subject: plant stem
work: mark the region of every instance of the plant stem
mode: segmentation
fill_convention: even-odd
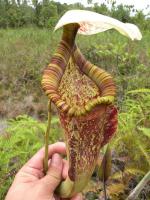
[[[106,187],[105,177],[104,179],[105,174],[103,174],[103,185],[104,195],[104,199],[107,200],[107,196]]]
[[[150,170],[143,178],[139,183],[130,194],[126,200],[136,200],[138,196],[145,186],[147,183],[148,185],[148,183],[150,180]]]
[[[51,117],[51,101],[49,101],[48,104],[48,121],[47,128],[45,134],[45,150],[44,165],[44,174],[46,174],[48,170],[48,150],[49,136],[50,131]]]

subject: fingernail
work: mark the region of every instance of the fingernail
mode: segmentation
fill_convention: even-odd
[[[61,166],[62,164],[62,159],[60,155],[56,153],[52,156],[51,165],[56,166]]]

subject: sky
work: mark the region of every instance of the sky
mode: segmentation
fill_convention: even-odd
[[[139,10],[142,10],[146,8],[148,4],[150,6],[150,1],[150,0],[116,0],[117,5],[118,4],[122,4],[121,3],[125,5],[134,5],[135,8]],[[79,2],[85,5],[87,5],[87,0],[56,0],[54,1],[58,1],[62,3],[67,3],[69,4]],[[93,3],[97,2],[98,3],[102,3],[106,1],[103,0],[98,0],[100,1],[96,0],[93,0]],[[149,9],[146,10],[149,10],[145,13],[149,13],[147,12],[150,11],[150,8],[149,6]]]

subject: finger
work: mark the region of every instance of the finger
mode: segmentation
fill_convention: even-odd
[[[43,183],[49,192],[50,193],[54,192],[56,188],[59,184],[62,178],[62,172],[63,164],[63,160],[59,154],[55,153],[52,157],[50,164],[50,166],[46,175],[46,176],[41,179],[42,185]]]
[[[69,167],[68,161],[63,159],[63,164],[62,177],[64,179],[66,179],[68,175],[68,171]]]
[[[62,179],[65,180],[67,178],[68,174],[69,165],[67,160],[63,159],[63,164],[62,175]],[[51,163],[51,159],[49,159],[48,164],[48,168],[49,168]]]
[[[59,198],[62,200],[82,200],[83,198],[81,193],[79,193],[74,196],[75,197],[69,198]]]
[[[78,194],[71,198],[71,200],[82,200],[83,198],[81,193]]]
[[[28,166],[35,169],[42,170],[43,168],[43,163],[45,151],[45,148],[44,147],[38,151],[25,165],[26,166]],[[66,150],[65,143],[61,142],[57,142],[57,143],[50,145],[49,144],[48,153],[49,158],[51,158],[51,157],[54,153],[65,154],[66,154]]]

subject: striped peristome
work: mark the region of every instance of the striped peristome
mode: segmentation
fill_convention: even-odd
[[[71,55],[71,50],[65,41],[61,41],[58,47],[57,51],[54,55],[51,60],[51,62],[48,66],[44,71],[43,79],[42,80],[42,84],[43,88],[48,96],[55,104],[59,110],[63,112],[67,112],[70,115],[75,116],[79,116],[83,115],[91,110],[94,106],[105,103],[108,104],[112,103],[114,99],[115,92],[116,90],[114,82],[110,74],[108,73],[104,70],[92,64],[84,58],[79,49],[75,45],[73,49]],[[99,89],[99,93],[95,98],[91,99],[83,105],[82,106],[79,110],[75,107],[70,106],[67,102],[62,99],[62,97],[58,91],[61,80],[65,71],[65,67],[67,67],[67,62],[68,64],[70,60],[73,60],[78,67],[80,73],[83,73],[89,77]]]

